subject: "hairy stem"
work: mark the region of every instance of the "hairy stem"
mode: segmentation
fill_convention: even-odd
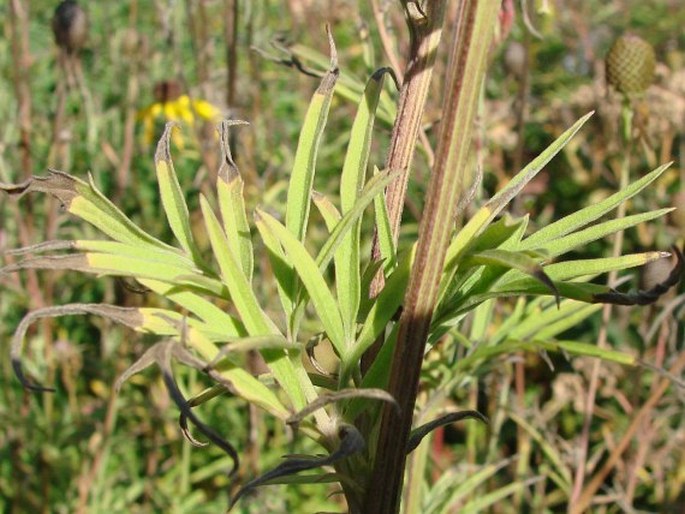
[[[454,226],[446,221],[455,219],[457,204],[465,186],[465,173],[478,97],[485,71],[486,58],[492,38],[499,2],[494,0],[476,2],[460,1],[457,30],[452,45],[442,112],[443,117],[438,140],[436,158],[429,186],[426,206],[420,225],[417,252],[405,298],[404,310],[400,319],[398,338],[391,369],[389,391],[400,405],[400,415],[395,409],[384,406],[372,475],[367,486],[364,512],[380,514],[394,514],[398,512],[406,459],[405,449],[411,428],[425,346],[438,293],[440,279],[447,249]]]

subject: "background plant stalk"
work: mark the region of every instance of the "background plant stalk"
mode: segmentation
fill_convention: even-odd
[[[442,109],[443,115],[438,142],[436,159],[429,186],[427,201],[420,227],[417,251],[406,295],[390,377],[389,391],[397,400],[401,408],[400,420],[392,408],[384,408],[372,475],[367,489],[364,512],[383,514],[398,513],[406,455],[405,448],[411,428],[421,366],[447,248],[453,231],[453,224],[444,221],[455,218],[457,202],[466,185],[466,165],[471,144],[471,135],[479,93],[484,76],[486,59],[493,33],[499,2],[489,0],[481,2],[460,1],[458,16],[458,26],[452,46],[446,84],[446,95]]]

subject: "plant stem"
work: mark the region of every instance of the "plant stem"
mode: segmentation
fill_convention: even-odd
[[[500,2],[493,0],[473,2],[467,0],[460,2],[457,29],[451,50],[443,112],[435,163],[429,185],[427,202],[420,225],[417,251],[405,299],[404,310],[400,319],[398,338],[391,369],[389,390],[400,406],[399,420],[395,408],[384,406],[372,475],[367,486],[364,512],[378,514],[394,514],[398,512],[406,457],[405,448],[411,428],[424,350],[437,297],[446,251],[455,226],[447,220],[455,220],[457,201],[464,189],[466,168],[478,98],[485,71],[485,65]]]
[[[436,58],[437,50],[441,37],[445,10],[446,0],[432,0],[426,4],[426,11],[423,18],[407,5],[416,3],[411,1],[404,1],[411,41],[409,58],[401,86],[398,110],[392,133],[386,167],[398,176],[387,188],[386,199],[394,244],[397,244],[401,219],[409,176],[409,171],[415,149]],[[383,274],[378,272],[371,288],[371,295],[375,297],[384,285]],[[375,239],[373,253],[374,260],[380,259],[380,249]]]
[[[398,176],[388,187],[385,198],[387,204],[393,240],[396,247],[399,236],[399,227],[405,199],[410,167],[413,158],[431,80],[444,20],[446,0],[431,0],[426,7],[425,19],[419,19],[412,16],[406,4],[414,2],[404,1],[408,26],[411,38],[410,53],[400,90],[398,110],[392,132],[386,167]],[[378,354],[382,341],[378,340],[366,353],[362,359],[362,372],[365,372]],[[369,295],[374,299],[384,287],[384,274],[379,271],[372,282]],[[372,257],[374,261],[381,260],[381,253],[377,233],[373,240]]]

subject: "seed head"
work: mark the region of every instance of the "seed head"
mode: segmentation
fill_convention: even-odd
[[[56,44],[68,54],[74,54],[83,47],[87,36],[88,28],[87,18],[85,13],[75,0],[64,0],[59,4],[55,10],[52,21],[52,27]]]
[[[620,37],[614,42],[605,59],[607,80],[615,89],[627,96],[643,93],[652,82],[654,78],[655,62],[655,55],[653,47],[648,43],[636,35],[625,35]]]

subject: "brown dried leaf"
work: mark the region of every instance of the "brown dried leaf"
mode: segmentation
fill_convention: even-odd
[[[11,343],[10,354],[13,369],[17,377],[24,387],[30,390],[40,392],[51,392],[55,389],[30,383],[23,372],[21,362],[22,345],[29,326],[38,319],[59,317],[68,315],[89,314],[105,317],[133,329],[138,329],[143,323],[143,317],[138,308],[127,308],[104,304],[84,304],[77,303],[38,309],[28,313],[17,326]]]

